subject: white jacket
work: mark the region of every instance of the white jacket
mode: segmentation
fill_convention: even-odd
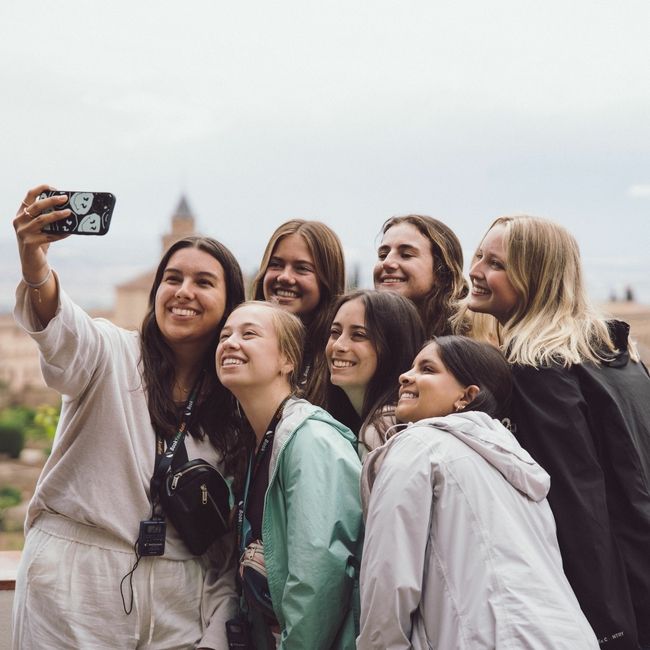
[[[425,420],[411,425],[368,456],[362,473],[362,499],[367,523],[361,570],[361,628],[356,647],[361,650],[411,648],[416,650],[493,649],[580,650],[600,647],[563,573],[554,520],[546,498],[551,479],[499,422],[478,411]]]

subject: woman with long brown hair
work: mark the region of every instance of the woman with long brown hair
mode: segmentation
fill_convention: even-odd
[[[253,299],[270,301],[299,317],[306,329],[305,346],[301,376],[301,383],[309,399],[321,401],[326,380],[326,368],[323,352],[329,329],[330,309],[335,299],[345,291],[345,265],[341,242],[335,232],[323,222],[299,219],[292,219],[279,226],[272,235],[265,249],[258,273],[253,282]]]
[[[359,455],[363,460],[368,452],[385,442],[391,429],[396,423],[394,410],[398,400],[399,376],[408,369],[424,340],[424,330],[417,310],[411,301],[397,293],[362,290],[341,296],[335,305],[329,336],[325,351],[330,379],[326,392],[325,406],[331,414],[357,434]]]
[[[243,448],[233,423],[234,401],[215,376],[214,357],[219,331],[233,308],[245,298],[241,271],[231,252],[216,240],[200,237],[183,239],[169,248],[158,265],[141,332],[123,330],[105,319],[92,319],[67,296],[47,259],[48,246],[64,237],[43,232],[44,226],[69,215],[69,210],[50,211],[65,204],[67,196],[41,197],[48,185],[29,190],[14,220],[23,278],[17,290],[16,319],[39,347],[45,382],[62,394],[62,410],[52,452],[41,475],[27,513],[25,545],[17,577],[14,604],[14,647],[24,650],[43,648],[226,647],[225,623],[237,609],[231,540],[227,537],[216,540],[204,555],[194,555],[169,520],[155,519],[150,486],[158,454],[179,430],[179,419],[189,427],[183,441],[186,454],[230,475]],[[165,553],[148,554],[143,531],[154,535]],[[131,576],[131,588],[122,589],[124,577]],[[184,420],[188,407],[193,415]]]
[[[429,216],[411,214],[389,218],[382,226],[382,239],[377,252],[377,260],[373,272],[375,289],[382,291],[394,291],[412,300],[417,307],[425,328],[426,335],[430,337],[463,332],[464,326],[453,326],[452,321],[458,310],[460,301],[468,294],[468,285],[463,275],[463,256],[460,242],[452,230],[442,222]]]

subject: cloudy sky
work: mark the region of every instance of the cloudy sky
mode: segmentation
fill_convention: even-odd
[[[389,215],[418,212],[438,217],[455,229],[469,254],[494,216],[521,212],[554,218],[572,230],[580,242],[592,295],[601,299],[631,283],[640,298],[650,304],[650,39],[650,4],[645,0],[535,0],[380,0],[244,2],[145,0],[57,0],[2,0],[0,11],[0,310],[9,308],[19,274],[11,219],[26,189],[43,181],[65,190],[110,191],[118,197],[110,234],[103,238],[71,238],[52,247],[51,258],[69,292],[85,306],[108,306],[113,285],[156,263],[162,234],[182,192],[186,193],[201,230],[229,244],[246,270],[254,270],[271,231],[288,217],[320,218],[341,235],[349,261],[360,265],[367,284],[380,225]]]

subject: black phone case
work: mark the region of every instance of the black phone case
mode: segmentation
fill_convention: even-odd
[[[116,200],[114,195],[110,193],[92,192],[74,192],[49,190],[40,194],[39,199],[58,195],[68,195],[68,200],[64,205],[58,206],[56,210],[71,209],[72,213],[67,217],[49,224],[44,227],[42,231],[57,234],[104,235],[108,232]]]

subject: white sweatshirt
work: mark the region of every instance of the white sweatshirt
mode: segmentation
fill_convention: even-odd
[[[151,422],[141,376],[140,333],[121,329],[104,319],[92,319],[60,289],[56,315],[43,330],[34,312],[26,285],[20,283],[16,295],[15,319],[39,345],[42,371],[47,385],[62,394],[62,411],[51,454],[44,467],[28,509],[25,527],[26,533],[42,512],[58,514],[80,523],[102,529],[110,540],[133,547],[139,533],[139,522],[150,516],[149,485],[154,467],[156,438]],[[225,642],[224,625],[236,609],[232,540],[227,536],[215,544],[204,557],[206,568],[203,590],[202,616],[206,632],[200,646],[220,649]],[[221,458],[208,439],[200,440],[188,437],[185,442],[189,459],[202,457],[222,471]],[[185,560],[193,558],[172,526],[168,521],[165,559]]]

